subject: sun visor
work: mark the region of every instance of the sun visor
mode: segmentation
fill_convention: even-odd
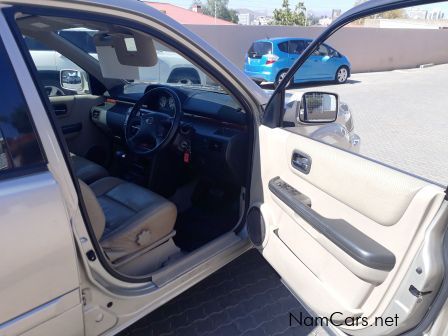
[[[142,67],[151,67],[156,65],[158,61],[157,57],[157,53],[152,39],[144,35],[136,33],[131,34],[117,33],[98,33],[94,35],[94,40],[102,73],[105,78],[134,79],[140,79],[140,72]]]

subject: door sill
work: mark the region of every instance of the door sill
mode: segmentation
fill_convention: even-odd
[[[218,256],[226,261],[225,264],[229,262],[243,253],[251,246],[247,240],[242,239],[233,232],[229,232],[200,248],[186,255],[169,265],[151,274],[152,282],[159,288],[174,280],[187,272],[192,271],[201,264],[206,262]]]

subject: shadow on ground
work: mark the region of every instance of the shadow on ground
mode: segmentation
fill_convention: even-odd
[[[338,84],[334,82],[328,81],[314,82],[300,83],[296,83],[289,86],[288,89],[294,89],[309,88],[323,86],[330,86],[351,85],[361,83],[361,81],[352,79],[350,79],[344,84]],[[274,90],[275,88],[273,84],[264,84],[264,83],[260,85],[261,88],[269,90]]]

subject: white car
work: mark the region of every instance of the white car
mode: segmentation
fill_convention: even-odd
[[[446,331],[448,284],[448,198],[445,187],[309,136],[341,122],[348,133],[351,124],[336,93],[317,91],[302,92],[286,100],[285,87],[300,66],[331,34],[350,22],[384,11],[431,2],[420,0],[370,0],[342,15],[304,51],[272,94],[267,94],[231,62],[188,29],[140,1],[112,0],[42,0],[31,4],[23,0],[0,0],[0,76],[2,81],[0,117],[0,335],[114,335],[194,285],[251,248],[257,249],[315,321],[326,321],[331,332],[340,335],[443,335]],[[211,79],[205,84],[150,82],[140,75],[159,61],[156,43],[171,46],[169,51],[191,60]],[[79,69],[59,69],[60,88],[67,94],[47,97],[37,58],[31,55],[23,37],[35,39],[78,65]],[[57,33],[73,28],[93,30],[98,60]]]

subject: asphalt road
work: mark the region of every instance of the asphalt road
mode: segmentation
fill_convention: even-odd
[[[322,90],[339,93],[341,101],[347,102],[354,114],[355,131],[361,138],[361,147],[360,154],[413,174],[420,176],[443,185],[448,185],[448,93],[447,89],[448,77],[448,65],[440,65],[422,69],[399,70],[384,72],[354,74],[345,85],[318,84],[312,86],[306,85],[296,86],[292,90]]]

